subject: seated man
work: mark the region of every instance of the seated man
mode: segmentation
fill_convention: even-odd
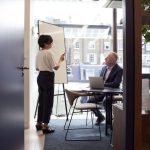
[[[112,52],[109,52],[105,59],[105,64],[100,73],[100,76],[102,76],[104,80],[104,86],[107,87],[115,88],[119,88],[120,84],[122,80],[123,70],[117,63],[117,61],[118,57],[116,53],[111,51]],[[103,94],[100,95],[97,95],[89,99],[87,102],[90,103],[103,101],[104,108],[105,106],[105,95]],[[97,120],[95,124],[95,125],[99,125],[102,121],[104,121],[105,118],[100,111],[94,111],[95,115],[97,116]]]

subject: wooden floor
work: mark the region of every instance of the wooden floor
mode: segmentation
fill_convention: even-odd
[[[42,131],[36,132],[35,128],[35,124],[32,124],[29,129],[25,129],[25,150],[43,150],[44,145],[45,135],[43,135]]]
[[[37,102],[38,92],[36,81],[36,77],[35,80],[32,85],[34,87],[30,88],[33,90],[31,91],[30,92],[30,100],[31,98],[30,105],[30,127],[29,129],[25,129],[24,132],[24,150],[43,150],[44,145],[45,135],[43,135],[42,131],[37,132],[35,128],[36,120],[34,117],[35,110]]]

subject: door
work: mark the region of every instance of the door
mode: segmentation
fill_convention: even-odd
[[[11,149],[12,150],[22,150],[24,142],[24,104],[23,81],[22,70],[17,67],[23,67],[23,62],[24,58],[23,54],[24,46],[24,0],[1,0],[0,3],[0,145],[0,149],[7,150]]]

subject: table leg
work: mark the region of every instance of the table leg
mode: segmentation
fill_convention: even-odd
[[[110,92],[109,97],[109,124],[111,130],[112,128],[112,94]]]
[[[109,125],[112,130],[112,94],[110,93],[111,94],[106,94],[106,121],[105,134],[108,135],[108,127]]]
[[[109,107],[108,102],[108,95],[106,93],[106,120],[105,131],[105,135],[108,135],[107,129],[108,127],[108,116],[109,118],[108,113],[108,108],[109,110],[108,105]]]

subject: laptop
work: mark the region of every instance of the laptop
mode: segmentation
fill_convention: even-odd
[[[104,89],[104,82],[103,77],[89,77],[89,84],[91,89]]]

